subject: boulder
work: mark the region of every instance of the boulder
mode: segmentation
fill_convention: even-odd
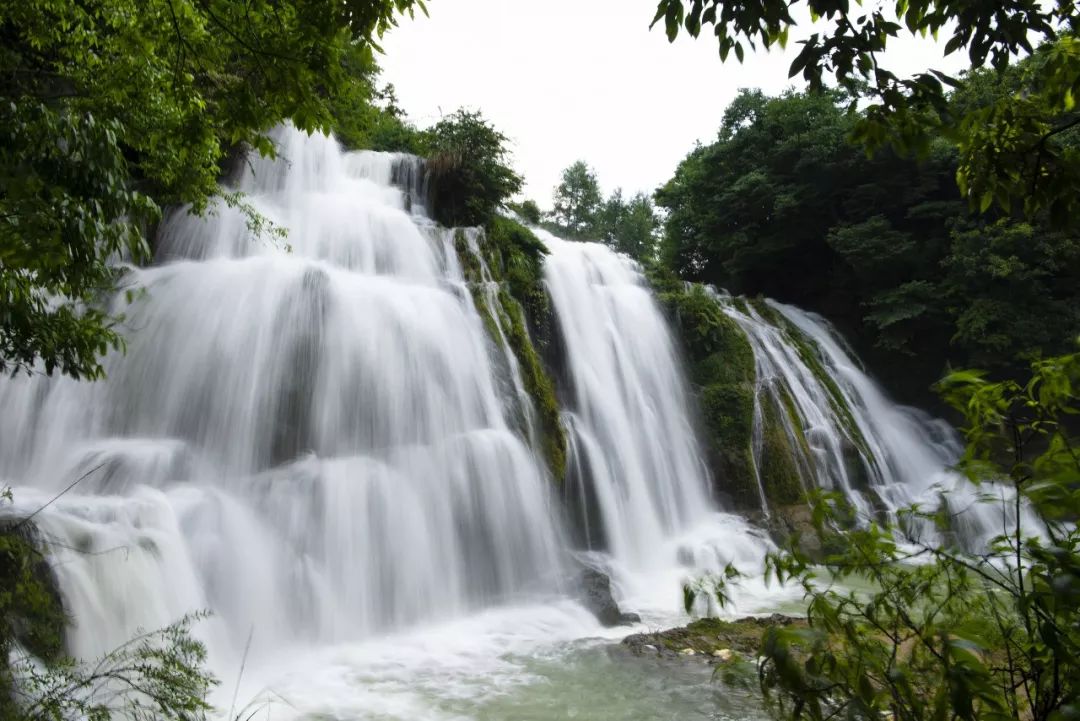
[[[604,626],[609,627],[638,623],[642,620],[638,614],[630,613],[624,613],[619,607],[612,595],[610,577],[606,574],[591,568],[585,568],[579,577],[581,598],[583,603],[597,618]]]

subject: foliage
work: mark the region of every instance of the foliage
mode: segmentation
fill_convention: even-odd
[[[559,184],[554,191],[554,205],[552,217],[556,225],[572,238],[584,238],[593,233],[596,217],[602,207],[603,199],[595,171],[582,160],[578,160],[564,170]]]
[[[584,161],[577,161],[563,171],[562,179],[554,194],[554,206],[549,227],[555,233],[567,238],[599,241],[641,262],[653,261],[660,223],[652,200],[647,193],[638,193],[627,199],[621,188],[616,188],[605,200],[594,172]]]
[[[39,549],[34,527],[8,519],[0,527],[0,699],[9,698],[13,692],[13,676],[8,660],[17,644],[44,661],[55,661],[61,657],[63,649],[63,632],[66,620],[50,567]]]
[[[116,328],[122,318],[95,310],[102,294],[111,291],[116,279],[108,261],[115,256],[138,262],[149,254],[145,239],[164,205],[187,203],[194,212],[204,212],[217,194],[220,169],[231,148],[250,146],[267,155],[275,151],[265,131],[287,119],[307,132],[328,131],[333,123],[332,99],[354,84],[350,63],[367,52],[402,12],[424,9],[423,0],[300,0],[235,3],[224,0],[29,0],[0,7],[0,283],[0,372],[30,371],[39,360],[44,371],[97,378],[101,373],[98,355],[122,343]]]
[[[529,199],[519,203],[510,204],[510,208],[520,216],[522,220],[532,226],[540,226],[543,221],[543,215],[538,205],[535,201]]]
[[[1080,353],[1033,363],[1029,382],[989,382],[982,373],[958,372],[942,382],[943,395],[966,416],[967,451],[961,466],[973,481],[985,483],[982,501],[1001,517],[1002,532],[983,549],[968,550],[942,540],[962,520],[946,499],[939,509],[911,508],[897,526],[880,525],[868,519],[848,532],[823,563],[823,575],[793,546],[769,558],[769,574],[778,579],[801,584],[807,596],[809,629],[769,629],[762,642],[761,683],[765,693],[787,717],[879,719],[1067,719],[1080,712],[1080,532],[1074,523],[1080,512],[1080,460],[1069,423],[1080,411]],[[846,512],[835,497],[822,496],[815,504],[815,524],[822,531]]]
[[[82,663],[68,659],[43,668],[24,655],[16,661],[13,672],[19,679],[12,710],[0,712],[3,721],[67,721],[77,719],[104,721],[112,719],[159,719],[163,721],[196,721],[205,717],[210,708],[205,697],[216,681],[203,670],[206,654],[204,646],[191,635],[191,624],[201,616],[190,616],[158,632],[142,634],[91,663]]]
[[[509,164],[508,138],[486,121],[480,112],[461,109],[442,119],[429,130],[426,142],[427,166],[431,184],[432,201],[435,218],[445,226],[483,226],[492,221],[498,209],[506,204],[507,200],[521,189],[523,182]]]
[[[1080,250],[1076,235],[1007,216],[972,218],[953,184],[958,158],[946,142],[936,143],[922,162],[903,158],[886,149],[868,157],[846,142],[858,118],[845,111],[842,93],[788,93],[772,99],[757,91],[745,91],[728,107],[716,143],[694,149],[678,168],[674,178],[657,192],[657,202],[668,210],[660,262],[685,278],[715,284],[737,293],[763,294],[817,310],[841,327],[877,371],[901,396],[918,397],[947,367],[978,365],[1003,375],[1014,374],[1033,358],[1064,352],[1079,327]],[[998,90],[977,74],[955,99],[956,104],[983,103]]]
[[[328,100],[333,118],[333,133],[346,148],[393,152],[404,152],[416,155],[423,155],[425,135],[407,121],[403,110],[399,107],[394,87],[390,84],[379,86],[378,81],[379,69],[372,44],[352,43],[342,57],[343,70],[351,80]]]
[[[1070,0],[1055,3],[1021,0],[975,5],[964,0],[899,0],[893,4],[853,5],[845,0],[809,0],[807,6],[812,20],[826,19],[828,28],[800,42],[802,48],[790,66],[789,76],[802,75],[812,90],[822,89],[830,75],[851,96],[851,109],[861,100],[864,110],[853,128],[853,136],[873,151],[890,142],[900,152],[928,153],[935,139],[945,136],[961,156],[957,176],[962,193],[973,209],[986,210],[996,201],[1006,212],[1018,204],[1032,219],[1044,210],[1060,225],[1075,222],[1080,172],[1076,170],[1077,148],[1060,143],[1061,135],[1080,124],[1074,101],[1080,90],[1080,49],[1076,5]],[[660,0],[654,25],[662,20],[671,41],[684,29],[695,38],[706,24],[713,26],[722,60],[733,51],[741,63],[746,48],[786,46],[794,20],[791,11],[797,0]],[[958,109],[949,102],[948,88],[957,86],[957,79],[933,69],[903,79],[884,65],[881,53],[905,31],[917,38],[947,32],[946,55],[966,48],[973,70],[990,66],[997,75],[1004,76],[1020,54],[1036,54],[1035,62],[1028,64],[1021,92],[1001,96],[995,104]],[[1031,40],[1046,42],[1036,53]]]
[[[51,567],[43,549],[43,539],[29,520],[11,518],[0,524],[0,721],[67,721],[77,719],[148,718],[193,721],[205,717],[207,691],[217,682],[204,671],[205,648],[190,635],[191,625],[203,616],[189,616],[160,631],[140,635],[91,664],[68,658],[64,652],[64,634],[67,621]],[[11,494],[6,488],[0,496],[0,504],[11,503]]]
[[[624,200],[621,188],[617,188],[603,204],[597,217],[598,235],[599,239],[616,250],[638,260],[647,260],[654,255],[660,223],[650,196],[644,193],[637,193],[628,200]]]

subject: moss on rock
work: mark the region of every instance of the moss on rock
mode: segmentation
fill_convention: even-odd
[[[61,660],[64,654],[64,639],[67,620],[54,574],[44,554],[40,537],[33,525],[13,520],[0,521],[0,703],[8,703],[14,690],[14,681],[9,664],[10,650],[16,642],[47,665]]]
[[[782,416],[785,411],[781,409],[777,400],[770,394],[766,394],[761,400],[762,422],[762,443],[760,465],[761,482],[767,499],[773,505],[788,505],[798,503],[804,499],[805,494],[797,457],[797,451],[787,430],[787,425]]]
[[[806,620],[776,614],[768,617],[750,617],[731,621],[709,618],[696,620],[683,627],[647,634],[635,634],[627,637],[621,643],[636,655],[652,654],[672,657],[684,654],[685,649],[692,649],[696,656],[704,660],[710,660],[715,652],[728,649],[752,658],[758,656],[765,631],[772,627],[805,628]]]
[[[695,388],[704,423],[704,438],[709,464],[717,477],[717,490],[729,498],[731,504],[738,509],[754,508],[761,502],[755,474],[752,447],[756,373],[753,350],[747,337],[739,326],[700,285],[661,293],[660,299],[673,319],[687,356],[690,378]]]
[[[478,240],[479,255],[470,247],[464,230],[455,231],[454,246],[476,307],[492,341],[500,345],[504,339],[518,361],[523,384],[532,401],[538,416],[541,449],[553,477],[561,484],[566,474],[567,440],[561,422],[555,387],[532,338],[538,329],[543,343],[549,338],[552,321],[550,302],[543,283],[543,258],[547,251],[542,242],[528,229],[514,220],[498,216],[492,219]],[[490,304],[484,286],[483,265],[487,266],[491,280],[500,286],[495,298]]]
[[[560,412],[553,382],[545,371],[525,326],[523,309],[520,303],[505,290],[499,292],[499,300],[507,322],[503,326],[510,347],[518,360],[524,385],[532,400],[539,418],[541,447],[549,468],[555,480],[561,484],[565,478],[567,462],[567,441],[560,417]]]

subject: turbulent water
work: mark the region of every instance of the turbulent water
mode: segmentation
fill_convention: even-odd
[[[624,604],[654,626],[678,621],[683,579],[730,563],[757,569],[771,543],[743,519],[721,512],[694,433],[692,405],[671,332],[635,264],[600,245],[564,242],[541,233],[550,250],[543,277],[555,311],[563,355],[558,387],[569,444],[567,481],[558,487],[538,450],[535,411],[497,315],[494,334],[484,327],[450,232],[427,219],[419,161],[405,156],[342,152],[332,139],[279,130],[279,160],[251,159],[235,186],[271,227],[253,228],[242,209],[223,207],[204,220],[177,211],[159,234],[153,266],[128,269],[113,310],[122,314],[128,352],[106,358],[107,381],[92,384],[39,376],[0,380],[0,482],[12,486],[18,514],[36,511],[72,622],[68,643],[73,654],[88,658],[199,609],[213,612],[198,628],[225,693],[279,705],[278,716],[341,718],[557,718],[755,717],[755,705],[735,692],[717,698],[697,670],[669,668],[659,676],[604,650],[622,631],[605,631],[573,598],[572,579],[581,561],[606,567]],[[774,307],[814,345],[852,410],[850,423],[830,404],[829,393],[775,324],[728,306],[753,340],[760,383],[783,382],[794,398],[812,451],[805,478],[865,497],[849,475],[853,422],[874,492],[892,508],[928,492],[956,451],[950,436],[923,417],[889,404],[819,321],[792,308]],[[734,598],[739,612],[773,610],[785,597],[750,578]],[[466,243],[482,265],[482,297],[494,303],[495,285],[479,253],[477,231],[466,231]],[[248,645],[245,676],[235,674]]]

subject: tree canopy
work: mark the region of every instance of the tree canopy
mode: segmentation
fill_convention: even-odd
[[[432,201],[436,219],[448,226],[481,226],[489,224],[498,209],[522,188],[523,180],[511,167],[508,138],[487,121],[479,111],[461,109],[441,119],[429,130],[422,134],[421,146],[428,159],[428,169],[432,185]]]
[[[424,0],[300,0],[235,3],[224,0],[31,0],[0,7],[0,286],[0,372],[41,369],[94,378],[102,373],[98,355],[123,343],[115,328],[119,318],[101,310],[100,297],[114,288],[117,270],[106,261],[120,255],[138,263],[148,255],[147,237],[165,205],[187,204],[201,213],[219,193],[218,178],[229,152],[245,145],[269,155],[275,151],[265,132],[287,118],[307,132],[328,131],[334,123],[334,98],[371,94],[372,48],[400,14],[424,9]]]
[[[654,257],[660,223],[651,197],[642,191],[627,199],[622,189],[617,187],[606,199],[601,190],[595,171],[582,159],[563,170],[561,182],[553,192],[554,209],[550,216],[549,225],[552,231],[571,239],[599,241],[640,261],[650,260]]]
[[[584,160],[578,160],[564,170],[559,185],[555,188],[552,218],[559,227],[563,228],[575,237],[584,237],[592,232],[595,219],[603,202],[603,198],[595,171]]]
[[[1045,210],[1058,226],[1075,222],[1080,195],[1080,163],[1075,146],[1061,142],[1061,135],[1080,124],[1075,100],[1080,91],[1080,47],[1077,10],[1073,0],[1049,3],[1032,0],[1010,0],[980,5],[960,0],[899,0],[894,4],[853,4],[845,0],[808,0],[806,6],[812,21],[825,20],[826,30],[809,35],[790,67],[789,76],[801,75],[813,90],[822,89],[830,78],[849,94],[852,109],[861,100],[864,111],[852,129],[852,136],[872,150],[891,143],[898,151],[926,154],[936,140],[944,138],[955,146],[959,154],[956,179],[971,208],[984,211],[996,203],[1002,210],[1023,209],[1030,218]],[[724,60],[733,52],[741,62],[747,49],[787,45],[799,0],[660,0],[653,25],[662,22],[671,41],[683,30],[695,37],[711,24]],[[993,103],[961,108],[949,102],[949,88],[957,86],[959,80],[933,68],[905,79],[888,68],[882,54],[890,43],[904,33],[920,37],[947,35],[946,54],[966,49],[973,71],[986,67],[1003,76],[1022,54],[1031,54],[1019,92],[1001,96]]]
[[[845,110],[848,98],[842,91],[789,93],[771,99],[759,91],[745,91],[728,107],[716,143],[694,148],[656,198],[668,210],[661,250],[662,262],[687,279],[709,282],[738,293],[766,295],[821,311],[851,336],[875,369],[905,397],[918,397],[951,366],[975,366],[1006,374],[1023,368],[1031,359],[1068,350],[1080,329],[1080,240],[1077,235],[997,210],[982,216],[971,215],[953,180],[959,158],[947,140],[935,141],[922,161],[901,156],[886,147],[869,156],[847,141],[859,117]],[[966,102],[988,78],[977,73],[959,101]]]

